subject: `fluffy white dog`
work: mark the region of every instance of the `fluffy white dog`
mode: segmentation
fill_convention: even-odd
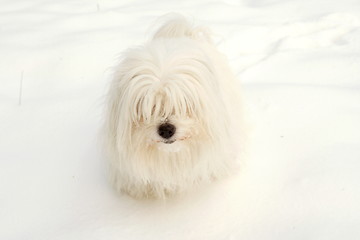
[[[237,168],[236,160],[239,147],[238,137],[241,132],[241,114],[238,97],[238,86],[224,56],[218,52],[213,44],[208,30],[198,27],[194,27],[181,16],[166,22],[154,35],[150,42],[141,47],[130,49],[125,53],[121,62],[116,68],[116,72],[109,91],[108,108],[106,119],[106,145],[110,161],[110,179],[115,188],[136,198],[152,197],[161,198],[183,191],[193,186],[229,175]]]

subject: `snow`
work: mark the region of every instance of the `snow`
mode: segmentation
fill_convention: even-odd
[[[248,240],[277,239],[360,239],[360,233],[360,38],[360,4],[358,0],[328,1],[286,0],[162,1],[147,0],[131,1],[100,0],[90,1],[2,0],[0,11],[0,239],[180,239]],[[159,16],[175,11],[182,13],[213,29],[220,49],[229,57],[230,63],[242,83],[248,116],[253,128],[248,158],[244,159],[240,174],[167,201],[139,201],[115,194],[106,182],[105,161],[101,152],[98,136],[102,121],[105,93],[111,77],[111,69],[120,53],[127,48],[145,42],[147,34]]]

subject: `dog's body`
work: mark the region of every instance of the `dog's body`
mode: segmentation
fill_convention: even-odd
[[[109,92],[109,106],[106,118],[106,146],[109,154],[111,181],[116,189],[137,198],[148,197],[164,197],[183,191],[192,186],[228,175],[237,167],[236,158],[238,150],[238,138],[241,125],[240,108],[235,80],[223,55],[219,53],[211,42],[209,34],[204,29],[192,27],[184,18],[178,18],[167,22],[156,32],[152,40],[144,46],[126,52],[122,61],[116,69],[116,73]]]

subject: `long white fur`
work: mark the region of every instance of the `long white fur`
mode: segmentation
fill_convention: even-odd
[[[143,46],[128,50],[117,68],[109,91],[108,108],[105,127],[106,147],[110,164],[110,180],[116,190],[124,192],[136,198],[152,197],[161,198],[180,192],[197,185],[229,175],[237,167],[236,159],[239,148],[238,141],[241,130],[241,112],[235,79],[228,66],[225,57],[216,50],[208,30],[194,27],[184,18],[179,17],[166,22],[155,34],[151,41]],[[176,132],[173,137],[174,143],[168,145],[157,133],[158,126],[166,121],[176,125]]]

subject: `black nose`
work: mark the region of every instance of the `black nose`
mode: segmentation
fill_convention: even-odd
[[[158,128],[158,133],[162,138],[167,139],[171,138],[175,133],[176,131],[176,127],[174,125],[167,123],[163,124],[161,124]]]

